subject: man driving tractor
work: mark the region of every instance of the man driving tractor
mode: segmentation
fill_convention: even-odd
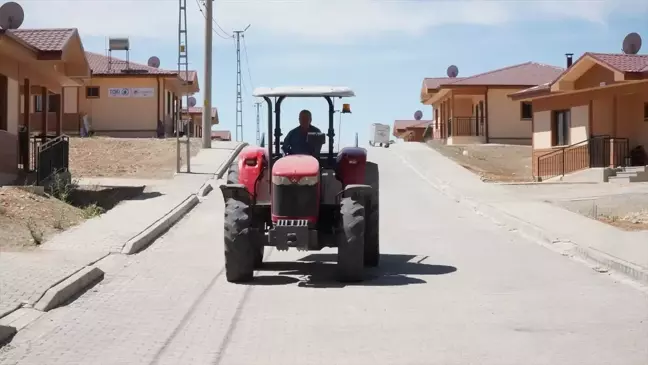
[[[317,152],[321,149],[321,144],[316,151],[312,151],[312,147],[308,142],[308,133],[322,133],[317,127],[311,125],[312,119],[312,115],[310,111],[305,109],[299,113],[299,126],[289,131],[284,140],[282,150],[287,154],[307,154],[311,155]]]

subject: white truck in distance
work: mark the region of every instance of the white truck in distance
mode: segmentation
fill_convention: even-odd
[[[369,142],[370,146],[378,146],[388,148],[390,144],[390,126],[388,125],[377,123],[373,123],[371,126],[371,130],[370,135],[371,137]]]

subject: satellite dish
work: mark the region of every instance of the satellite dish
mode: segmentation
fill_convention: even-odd
[[[447,72],[447,76],[451,78],[453,78],[457,77],[459,71],[457,66],[456,65],[452,65],[448,67]]]
[[[423,112],[421,110],[417,110],[414,114],[414,119],[418,121],[419,120],[421,120],[423,116]]]
[[[640,49],[642,44],[642,40],[639,34],[635,32],[628,34],[624,39],[623,43],[622,50],[625,54],[637,54]]]
[[[24,20],[24,10],[18,3],[14,2],[8,2],[0,6],[0,28],[7,30],[10,29],[18,29],[22,24]]]
[[[154,68],[158,68],[160,65],[160,60],[158,57],[154,56],[153,56],[149,58],[147,64],[148,66]]]
[[[196,101],[195,97],[189,97],[188,99],[188,103],[189,107],[194,107],[196,105]]]

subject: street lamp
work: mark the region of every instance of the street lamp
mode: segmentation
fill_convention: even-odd
[[[340,150],[341,132],[341,128],[342,114],[351,114],[350,104],[343,104],[341,110],[335,110],[334,113],[339,113],[338,135],[339,133],[337,149],[339,153]]]

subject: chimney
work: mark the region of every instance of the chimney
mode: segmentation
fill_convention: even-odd
[[[573,62],[573,53],[566,53],[567,63],[567,68],[570,68],[572,66]]]

